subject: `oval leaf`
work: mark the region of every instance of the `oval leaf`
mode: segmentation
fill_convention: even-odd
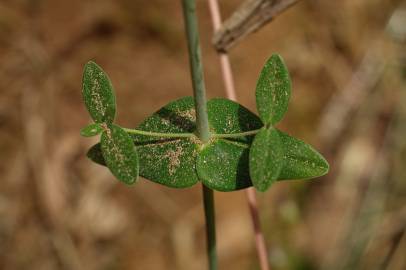
[[[185,139],[168,139],[166,140],[159,140],[146,144],[138,144],[137,147],[140,158],[140,175],[152,181],[169,187],[178,188],[184,188],[192,186],[198,182],[198,180],[195,169],[195,161],[198,149],[193,140]]]
[[[114,121],[116,110],[116,104],[114,92],[113,87],[106,73],[94,62],[90,61],[85,66],[83,76],[82,93],[85,105],[87,109],[93,120],[97,123],[111,123]]]
[[[100,124],[94,123],[93,123],[81,129],[80,134],[85,137],[90,137],[95,136],[99,134],[103,131],[103,129]]]
[[[271,184],[277,180],[283,165],[283,148],[280,140],[278,131],[272,127],[268,128],[264,128],[256,135],[252,144],[249,155],[249,170],[252,181],[255,188],[260,191],[266,191],[271,185]]]
[[[108,167],[113,174],[115,176],[121,181],[127,184],[133,184],[137,180],[139,171],[139,162],[137,153],[133,142],[131,136],[127,134],[124,130],[119,127],[114,125],[110,125],[102,134],[101,139],[101,148],[104,159]]]
[[[282,180],[297,179],[304,179],[318,177],[327,174],[329,170],[329,165],[323,156],[319,153],[311,146],[302,141],[290,136],[284,132],[278,131],[280,139],[284,149],[283,162],[283,167],[278,178],[278,179]]]
[[[227,134],[240,133],[252,130],[261,128],[263,126],[261,121],[258,116],[253,113],[243,106],[237,103],[227,99],[220,98],[216,98],[208,101],[207,106],[209,123],[212,133],[221,134]],[[235,141],[239,141],[247,143],[251,143],[254,136],[246,136],[233,139]]]
[[[287,109],[291,93],[291,82],[287,68],[284,63],[282,58],[278,55],[274,53],[267,61],[260,74],[256,88],[256,102],[259,115],[264,124],[274,124],[280,121],[283,117]]]
[[[151,137],[140,135],[132,135],[134,139],[140,159],[140,175],[151,181],[171,187],[178,188],[183,188],[193,186],[198,180],[195,167],[196,161],[196,156],[201,144],[199,140],[195,137],[190,138],[172,139],[155,137]],[[147,131],[166,133],[192,133],[196,130],[195,121],[195,116],[194,101],[192,97],[187,97],[171,102],[143,121],[136,129]]]
[[[232,191],[248,187],[252,185],[249,174],[248,163],[248,159],[249,149],[247,145],[241,143],[224,140],[217,140],[207,145],[206,145],[198,155],[196,163],[196,169],[200,180],[208,187],[220,191]]]

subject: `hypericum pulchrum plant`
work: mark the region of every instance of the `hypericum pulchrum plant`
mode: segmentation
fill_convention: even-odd
[[[169,103],[146,119],[135,129],[121,127],[115,124],[116,104],[113,87],[106,73],[95,62],[88,62],[85,67],[83,77],[83,98],[87,109],[94,122],[81,130],[83,136],[88,137],[101,134],[100,142],[89,149],[87,155],[92,161],[108,167],[115,177],[126,184],[136,183],[139,175],[154,182],[174,188],[188,188],[200,181],[203,185],[203,198],[206,221],[208,259],[210,270],[217,269],[213,191],[233,191],[253,186],[260,191],[266,191],[275,181],[293,179],[304,179],[316,177],[326,174],[330,168],[327,161],[309,145],[279,130],[275,126],[283,117],[286,112],[291,93],[291,83],[287,69],[281,57],[275,54],[270,57],[261,72],[256,87],[256,101],[259,117],[238,103],[222,98],[212,99],[206,102],[205,91],[200,52],[195,0],[182,0],[187,38],[194,97],[185,97]]]
[[[210,140],[204,144],[196,135],[196,117],[193,97],[185,97],[169,103],[146,119],[135,129],[124,128],[114,124],[116,108],[113,87],[106,73],[94,62],[87,63],[84,70],[83,81],[83,94],[84,102],[94,122],[81,130],[81,134],[87,137],[101,134],[101,141],[89,149],[87,156],[96,163],[107,166],[116,178],[127,184],[135,184],[139,175],[154,182],[176,188],[187,188],[201,181],[205,186],[218,191],[233,191],[253,186],[260,191],[265,191],[276,181],[292,179],[306,179],[321,176],[328,172],[329,166],[325,159],[309,145],[279,130],[275,126],[283,117],[286,111],[291,92],[291,84],[287,69],[281,57],[275,54],[269,58],[260,74],[256,88],[256,100],[259,117],[238,103],[222,98],[214,98],[207,102],[208,119],[210,131]]]

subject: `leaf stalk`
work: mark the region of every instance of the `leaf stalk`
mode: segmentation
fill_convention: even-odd
[[[154,132],[146,131],[135,129],[123,128],[127,133],[132,134],[148,136],[152,137],[171,138],[188,138],[196,136],[194,133],[168,133]],[[256,130],[252,130],[244,132],[238,133],[222,134],[218,134],[212,133],[210,137],[213,138],[236,138],[240,137],[251,136],[256,134],[261,130],[259,129],[254,129]]]

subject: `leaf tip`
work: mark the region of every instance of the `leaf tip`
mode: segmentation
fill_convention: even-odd
[[[89,60],[85,65],[85,69],[92,67],[96,67],[101,68],[96,64],[97,63],[91,60]]]
[[[124,181],[122,180],[121,182],[128,186],[130,186],[134,184],[138,181],[139,177],[137,176],[132,179]]]
[[[322,165],[323,169],[320,174],[319,177],[322,176],[323,176],[329,173],[330,167],[330,166],[327,160],[322,156],[321,157]]]

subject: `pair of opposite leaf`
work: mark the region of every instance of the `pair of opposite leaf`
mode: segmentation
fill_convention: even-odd
[[[108,77],[100,67],[93,62],[89,62],[85,67],[83,78],[83,87],[82,91],[85,105],[90,115],[95,123],[86,127],[81,130],[81,135],[87,137],[97,135],[101,133],[100,147],[104,161],[114,176],[126,183],[130,184],[135,182],[138,177],[139,171],[139,165],[138,156],[132,140],[131,136],[125,132],[122,128],[113,124],[116,113],[116,102],[113,87]]]
[[[101,142],[93,146],[87,154],[90,159],[99,164],[107,166],[118,179],[128,184],[134,183],[139,174],[147,179],[170,187],[181,188],[189,187],[200,181],[210,188],[221,191],[233,191],[254,185],[259,191],[266,191],[276,180],[300,179],[316,177],[327,173],[329,166],[323,157],[309,145],[275,128],[274,125],[281,120],[287,109],[291,91],[291,82],[286,68],[280,56],[273,54],[266,63],[259,77],[256,90],[256,98],[259,117],[241,105],[230,100],[218,98],[207,101],[208,117],[212,139],[204,145],[196,136],[180,137],[164,137],[133,134],[129,135],[125,130],[113,124],[115,116],[115,99],[112,86],[107,76],[99,66],[92,62],[86,64],[83,79],[83,95],[85,104],[95,123],[81,130],[83,136],[92,136],[102,133]],[[193,134],[196,130],[194,101],[192,97],[185,97],[168,104],[142,122],[136,129],[145,132],[175,134]],[[224,136],[224,134],[239,134],[244,133],[240,136]],[[253,130],[257,130],[256,134],[246,134]]]

